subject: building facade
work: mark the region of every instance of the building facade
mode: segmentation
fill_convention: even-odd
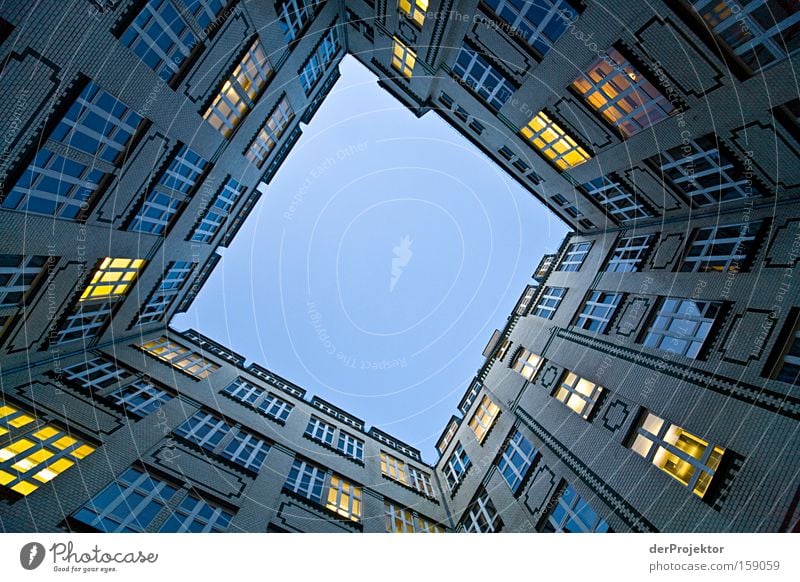
[[[800,313],[795,277],[800,249],[798,92],[792,72],[798,63],[800,12],[793,4],[766,0],[682,0],[674,2],[547,0],[530,4],[504,1],[333,0],[86,0],[79,11],[58,4],[33,12],[22,2],[0,7],[3,142],[0,163],[0,348],[3,399],[0,420],[0,523],[5,531],[789,531],[798,529]],[[438,441],[439,460],[429,467],[414,448],[296,386],[193,331],[178,333],[167,326],[173,314],[185,311],[262,193],[339,76],[336,65],[348,52],[377,74],[381,85],[417,115],[439,114],[573,228],[556,255],[544,257],[503,330],[497,330],[484,353],[488,357]]]

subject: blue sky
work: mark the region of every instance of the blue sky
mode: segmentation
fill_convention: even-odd
[[[419,119],[377,85],[376,77],[349,55],[340,66],[343,74],[228,249],[220,249],[223,258],[187,313],[176,316],[171,325],[180,330],[191,327],[357,416],[420,449],[428,462],[436,459],[434,443],[483,360],[481,353],[495,328],[501,328],[542,255],[556,248],[567,231],[563,223],[432,111]]]

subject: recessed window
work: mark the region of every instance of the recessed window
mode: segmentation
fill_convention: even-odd
[[[405,462],[384,452],[381,452],[380,457],[382,474],[402,483],[406,484],[408,483],[406,466]]]
[[[499,110],[509,100],[517,88],[510,80],[506,79],[502,72],[491,64],[488,60],[471,47],[464,45],[457,56],[453,71],[469,88],[480,96],[492,109]]]
[[[513,493],[517,492],[525,477],[538,452],[531,442],[516,428],[510,436],[507,441],[497,465],[498,470],[506,482]]]
[[[529,351],[526,349],[521,349],[515,357],[512,363],[512,369],[529,381],[532,381],[544,361],[542,357]]]
[[[649,411],[644,411],[638,426],[634,432],[629,446],[634,451],[680,482],[701,498],[705,495],[725,452],[724,448],[716,446],[661,418]]]
[[[172,395],[154,384],[143,380],[139,380],[125,386],[121,387],[110,395],[113,402],[123,409],[129,414],[138,418],[142,418],[159,409],[167,402],[172,399]]]
[[[244,195],[246,188],[237,181],[229,177],[216,195],[213,201],[207,208],[203,217],[195,228],[191,236],[191,240],[197,242],[207,243],[211,242],[218,231],[229,217],[233,208],[240,197]]]
[[[260,438],[239,428],[231,427],[226,421],[212,413],[199,411],[175,429],[175,434],[211,452],[253,471],[259,471],[270,449],[270,445]]]
[[[477,441],[482,443],[495,421],[500,411],[499,406],[492,401],[488,396],[484,395],[477,409],[470,420],[469,425],[475,434]]]
[[[615,247],[609,259],[605,269],[606,272],[637,272],[641,270],[642,263],[649,250],[653,235],[638,235],[636,236],[628,236],[621,238]]]
[[[305,431],[305,434],[312,439],[327,445],[332,446],[335,432],[335,427],[319,418],[314,416],[313,415],[310,419]]]
[[[443,470],[450,492],[454,491],[466,474],[472,464],[461,443],[457,443]]]
[[[587,298],[581,311],[578,315],[576,323],[576,327],[601,334],[606,332],[607,327],[621,301],[622,293],[614,293],[594,291]]]
[[[603,388],[592,382],[578,376],[574,373],[567,370],[564,374],[558,386],[553,394],[555,398],[584,419],[588,419],[598,400],[603,391]]]
[[[776,380],[797,386],[800,385],[800,317],[798,317],[798,311],[795,309],[790,317],[790,334],[784,345],[778,344],[778,349],[782,350],[778,366],[773,376]]]
[[[428,8],[429,2],[428,0],[398,0],[398,8],[403,15],[413,22],[420,28],[423,26]]]
[[[286,42],[289,43],[296,39],[300,33],[311,20],[316,12],[317,8],[323,3],[321,0],[282,0],[277,8],[278,20]]]
[[[136,325],[145,325],[162,320],[169,308],[178,296],[180,291],[188,280],[196,264],[184,261],[177,261],[172,263],[140,311]]]
[[[200,355],[179,344],[172,341],[162,336],[156,339],[145,342],[137,346],[145,352],[198,379],[205,379],[221,366],[207,360]]]
[[[287,480],[284,485],[285,489],[308,499],[316,503],[321,503],[323,488],[326,476],[326,470],[307,461],[300,459],[295,459],[289,473]]]
[[[0,435],[6,445],[0,449],[0,485],[26,496],[53,479],[93,452],[95,448],[83,442],[74,436],[40,420],[33,414],[6,403],[0,406]]]
[[[611,218],[617,221],[623,222],[652,216],[652,214],[637,196],[633,193],[618,180],[607,176],[602,176],[580,186],[586,194],[597,201]]]
[[[333,60],[339,49],[339,45],[338,26],[334,25],[325,36],[317,48],[304,64],[299,73],[300,82],[303,87],[306,94],[310,94],[312,90],[324,74],[326,68]]]
[[[533,311],[534,315],[548,319],[552,319],[554,315],[565,295],[567,290],[566,288],[549,287],[545,287],[540,298]]]
[[[82,293],[79,301],[85,301],[121,297],[125,295],[136,278],[140,269],[144,266],[145,261],[140,259],[112,258],[107,256],[101,263],[93,275],[91,280]]]
[[[326,507],[341,516],[355,522],[360,522],[362,513],[362,488],[353,484],[338,476],[331,476]]]
[[[246,157],[255,164],[260,169],[272,151],[275,147],[294,116],[294,112],[287,99],[284,95],[272,112],[252,143],[246,153]]]
[[[419,469],[411,465],[408,465],[409,483],[414,489],[427,496],[433,498],[435,495],[430,474]]]
[[[577,243],[573,243],[568,246],[564,256],[555,271],[570,272],[579,271],[590,250],[592,243],[590,242],[579,242]]]
[[[360,461],[363,461],[364,453],[364,441],[340,429],[336,448],[347,457]]]
[[[556,497],[551,505],[552,509],[543,526],[543,531],[551,533],[604,533],[610,531],[608,523],[598,515],[592,507],[578,495],[576,491],[571,485],[567,485]]]
[[[540,58],[544,56],[569,27],[578,17],[577,11],[571,2],[566,0],[536,0],[532,2],[521,2],[517,0],[484,0],[494,13],[510,27],[513,38],[521,37],[537,52]]]
[[[214,25],[219,26],[218,20],[223,8],[228,5],[229,0],[186,0],[187,7],[197,20],[204,33],[210,36],[213,32]]]
[[[461,527],[464,532],[473,533],[498,533],[502,528],[502,521],[497,510],[485,489],[481,489],[476,498],[470,505],[461,521]]]
[[[661,92],[624,58],[617,49],[612,48],[601,58],[597,59],[583,75],[575,80],[571,86],[594,109],[607,121],[627,137],[631,136],[670,116],[676,110],[671,102],[664,97]]]
[[[411,49],[396,37],[393,40],[392,63],[392,67],[401,73],[405,78],[411,78],[416,61],[416,52]]]
[[[261,412],[269,418],[283,423],[287,420],[290,413],[294,407],[294,405],[270,392],[241,378],[237,378],[223,390],[223,393],[228,395],[238,401]]]
[[[54,344],[58,345],[80,340],[86,345],[89,341],[96,337],[109,321],[114,307],[111,301],[102,301],[86,302],[78,301],[71,312],[67,316],[55,335]]]
[[[255,105],[257,98],[273,72],[271,65],[260,42],[257,38],[250,47],[241,62],[225,82],[220,92],[203,114],[204,119],[225,137],[229,137],[239,123]]]
[[[415,533],[414,520],[411,510],[398,506],[391,502],[384,501],[384,510],[386,525],[386,532],[391,533]]]
[[[520,132],[527,141],[549,161],[561,170],[566,170],[582,164],[591,158],[590,154],[582,147],[560,126],[543,111],[541,111],[531,119],[527,126],[523,127]]]
[[[680,268],[681,272],[739,272],[746,267],[761,223],[739,223],[720,225],[711,227],[696,229],[694,233]]]
[[[77,385],[86,390],[93,392],[101,391],[128,381],[132,379],[133,375],[125,369],[116,365],[114,361],[109,360],[102,356],[97,356],[66,367],[62,370],[64,379]]]
[[[721,304],[717,302],[701,301],[680,298],[666,297],[662,301],[661,305],[644,339],[644,345],[694,359],[698,358],[720,310]]]
[[[17,307],[23,303],[36,282],[44,272],[48,260],[48,256],[0,254],[0,308]]]

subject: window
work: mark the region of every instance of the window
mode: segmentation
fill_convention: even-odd
[[[323,486],[325,481],[326,471],[315,465],[300,459],[295,459],[285,484],[283,488],[317,503],[321,503]]]
[[[119,367],[112,361],[99,356],[63,368],[64,379],[77,384],[82,388],[92,391],[100,391],[131,379],[132,375],[124,369]]]
[[[182,205],[182,200],[156,190],[152,190],[147,196],[141,209],[131,224],[130,230],[146,233],[160,234],[164,232]]]
[[[137,276],[139,271],[144,265],[145,261],[141,259],[131,259],[106,257],[94,273],[92,278],[85,288],[81,296],[80,301],[115,298],[124,296],[127,292]]]
[[[246,153],[247,158],[261,168],[271,152],[277,144],[286,128],[294,117],[294,113],[286,97],[284,96],[270,115],[265,124],[258,133]]]
[[[512,29],[511,37],[521,37],[537,52],[540,58],[544,56],[573,22],[577,19],[578,15],[571,2],[564,0],[537,0],[533,2],[521,2],[513,0],[486,0],[486,4]]]
[[[259,471],[265,460],[270,448],[269,444],[257,437],[240,429],[233,429],[232,433],[232,437],[228,444],[220,453],[222,457],[226,458],[235,463],[253,471]]]
[[[0,434],[5,445],[0,451],[0,485],[26,496],[53,479],[93,452],[95,448],[83,442],[74,436],[40,420],[33,415],[6,403],[0,406]]]
[[[207,450],[212,453],[217,454],[243,467],[257,472],[261,467],[271,447],[265,441],[249,433],[238,428],[233,428],[224,420],[211,413],[199,411],[175,429],[175,434]]]
[[[361,522],[362,504],[362,488],[354,485],[345,480],[340,477],[334,475],[331,476],[326,507],[341,516],[355,522]]]
[[[166,402],[172,399],[172,395],[166,391],[148,382],[141,380],[120,388],[111,395],[113,401],[131,415],[141,418],[159,409]]]
[[[314,440],[321,442],[332,447],[335,430],[334,426],[312,415],[304,433]]]
[[[217,24],[216,22],[223,8],[227,6],[229,0],[185,0],[188,9],[196,18],[198,23],[203,30],[205,34],[210,35],[213,28],[212,24]]]
[[[610,531],[608,525],[577,493],[571,485],[567,485],[559,495],[543,527],[544,532],[559,533],[604,533]]]
[[[338,28],[335,24],[329,31],[315,51],[306,62],[299,73],[300,81],[307,95],[311,92],[314,87],[321,78],[326,68],[331,62],[339,49],[339,45]]]
[[[462,527],[465,532],[472,533],[495,533],[500,531],[503,525],[500,517],[492,501],[489,497],[486,491],[482,489],[477,497],[469,507],[466,514],[462,519]]]
[[[83,340],[85,345],[90,340],[98,335],[100,331],[107,323],[112,313],[112,304],[108,302],[78,302],[71,313],[69,313],[55,335],[54,344],[58,345],[78,340]]]
[[[220,367],[216,364],[206,360],[201,356],[185,347],[172,341],[162,335],[161,337],[136,346],[149,354],[198,379],[205,379]]]
[[[561,170],[567,170],[583,163],[591,158],[590,154],[582,147],[543,111],[541,111],[531,119],[529,123],[520,132],[529,143],[548,160]]]
[[[364,452],[364,441],[349,434],[342,430],[340,430],[337,445],[337,449],[342,452],[346,456],[363,462]]]
[[[453,71],[468,87],[476,93],[493,109],[498,110],[506,103],[517,89],[510,81],[506,79],[500,70],[496,68],[486,59],[469,46],[463,45],[457,57]]]
[[[652,239],[652,235],[638,235],[636,236],[629,236],[621,238],[614,249],[609,259],[605,269],[606,272],[637,272],[641,270],[642,263],[649,249]]]
[[[246,188],[237,181],[232,178],[228,178],[222,188],[216,195],[212,204],[206,209],[205,214],[199,223],[195,228],[191,236],[191,240],[196,242],[209,243],[214,237],[229,216],[238,199],[245,193]]]
[[[523,348],[517,354],[512,363],[512,369],[529,381],[532,381],[545,359]]]
[[[759,223],[741,223],[737,224],[728,224],[705,228],[696,229],[691,242],[685,255],[680,270],[684,272],[738,272],[745,268],[760,226]]]
[[[469,422],[469,426],[473,431],[479,443],[482,443],[486,435],[490,430],[500,411],[499,407],[485,394],[478,407]]]
[[[290,403],[278,397],[271,393],[267,393],[265,397],[256,405],[256,408],[262,412],[268,417],[277,420],[281,422],[285,422],[294,406]]]
[[[786,341],[778,344],[778,348],[783,350],[782,355],[777,366],[777,370],[773,376],[777,380],[795,385],[800,385],[800,319],[798,319],[798,313],[794,309],[794,323],[790,318],[791,334]]]
[[[471,465],[471,461],[460,443],[457,443],[443,470],[450,491],[453,492],[457,486],[461,481]]]
[[[717,302],[699,301],[688,299],[665,297],[662,302],[661,306],[646,335],[644,341],[645,346],[666,351],[694,359],[698,357],[720,309],[721,304]]]
[[[592,243],[590,242],[578,242],[569,245],[564,256],[555,271],[570,272],[579,271],[590,250]]]
[[[624,136],[629,137],[668,117],[675,111],[675,107],[662,95],[660,91],[637,70],[628,61],[616,48],[610,48],[605,55],[594,62],[585,74],[576,79],[570,86],[594,109],[608,122],[619,129]]]
[[[516,493],[523,481],[538,452],[531,442],[516,428],[509,438],[498,462],[498,470],[506,482],[513,493]]]
[[[44,272],[49,259],[48,256],[0,254],[0,308],[19,306],[24,302],[28,294]]]
[[[411,78],[416,61],[416,52],[407,46],[395,36],[393,41],[392,64],[393,68],[400,72],[405,78]]]
[[[413,466],[408,465],[409,480],[412,487],[418,491],[432,498],[435,497],[430,474],[420,470]]]
[[[288,44],[297,38],[299,34],[312,19],[318,6],[323,3],[319,0],[283,0],[280,4],[277,10],[280,27],[284,35],[285,40]]]
[[[408,509],[400,507],[389,501],[385,501],[384,505],[386,525],[386,532],[391,533],[411,533],[415,532],[414,521],[412,512]]]
[[[232,512],[217,505],[201,499],[193,493],[188,493],[175,510],[170,512],[170,517],[158,531],[164,533],[196,533],[221,532],[226,531],[233,517]]]
[[[659,156],[652,159],[654,164],[659,165],[662,173],[669,178],[676,188],[687,196],[696,207],[708,206],[744,198],[761,196],[752,179],[752,171],[743,171],[730,155],[720,149],[716,136],[710,134],[671,149],[660,154],[660,163],[655,161]]]
[[[199,411],[179,426],[175,431],[176,434],[204,448],[214,449],[231,430],[226,421],[210,413]]]
[[[769,64],[783,60],[800,47],[800,13],[795,3],[769,0],[691,0],[691,4],[707,25],[724,44],[754,72]]]
[[[419,527],[418,532],[423,533],[444,533],[445,529],[438,524],[422,516],[418,515],[418,519]]]
[[[223,393],[228,395],[240,402],[256,409],[265,414],[268,418],[283,423],[287,420],[290,413],[294,406],[290,403],[282,399],[262,388],[254,385],[247,381],[241,378],[237,378],[223,390]]]
[[[192,32],[181,11],[175,0],[149,0],[141,9],[139,13],[120,37],[120,42],[131,49],[145,64],[156,72],[162,80],[169,82],[177,75],[182,64],[191,53],[193,48],[198,44],[198,40]]]
[[[611,218],[617,221],[627,221],[652,216],[651,212],[626,188],[618,180],[602,176],[580,186],[587,195],[595,199],[604,209]]]
[[[602,387],[596,384],[578,376],[567,369],[560,383],[553,394],[558,401],[563,403],[574,412],[583,418],[587,420],[603,391]]]
[[[390,455],[382,451],[380,454],[382,474],[391,478],[404,484],[408,484],[408,479],[406,466],[405,462]]]
[[[196,264],[184,261],[177,261],[172,263],[140,311],[136,325],[144,325],[162,320],[165,314],[187,281]]]
[[[714,445],[663,419],[648,411],[644,411],[638,427],[635,431],[629,446],[634,451],[683,484],[701,498],[705,495],[719,465],[725,449]]]
[[[576,326],[582,329],[602,334],[606,332],[607,327],[621,301],[622,293],[611,293],[607,292],[593,291],[589,295],[585,302],[582,310],[578,315]]]
[[[566,288],[549,287],[545,287],[539,300],[533,312],[534,315],[548,319],[552,319],[562,300],[566,293]]]
[[[429,4],[429,0],[398,0],[398,7],[401,13],[414,23],[420,28],[423,27]]]
[[[237,125],[254,106],[258,96],[272,74],[273,70],[260,41],[256,39],[250,47],[240,63],[233,72],[230,78],[225,81],[220,92],[202,116],[226,138],[230,137]]]

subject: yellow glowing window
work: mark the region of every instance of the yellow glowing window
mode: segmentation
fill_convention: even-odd
[[[725,452],[724,448],[713,445],[685,430],[664,420],[648,411],[643,417],[630,444],[630,448],[679,481],[701,498],[705,495]]]
[[[473,431],[479,443],[482,443],[486,435],[492,426],[499,413],[500,409],[488,396],[484,396],[478,408],[470,420],[469,425]]]
[[[398,0],[398,6],[401,13],[414,22],[417,26],[422,27],[424,23],[427,9],[429,4],[429,0]]]
[[[558,169],[565,170],[580,165],[591,158],[588,152],[583,148],[543,111],[532,118],[528,125],[521,129],[521,133],[525,139],[547,159],[553,163]]]
[[[556,389],[554,397],[583,418],[587,419],[601,395],[603,388],[598,385],[578,376],[568,370],[565,374],[560,384]]]
[[[27,495],[34,491],[42,484],[48,482],[94,451],[93,447],[51,425],[41,423],[34,417],[19,410],[13,406],[5,405],[0,408],[0,434],[9,434],[10,443],[0,450],[0,484],[22,495]]]
[[[111,298],[124,296],[134,281],[140,268],[146,263],[143,259],[107,258],[104,259],[93,275],[91,280],[80,297],[80,301]]]
[[[206,378],[214,372],[219,369],[219,365],[209,361],[204,358],[199,354],[192,352],[187,348],[168,339],[163,336],[139,345],[141,349],[153,356],[172,365],[174,367],[197,378],[202,379]]]
[[[426,533],[444,533],[445,529],[436,523],[429,520],[421,516],[418,517],[419,525],[419,532]]]
[[[532,380],[540,368],[543,362],[543,358],[531,352],[526,349],[522,349],[516,356],[512,364],[512,369],[529,381]]]
[[[416,60],[416,53],[402,42],[395,37],[393,45],[392,66],[402,74],[405,78],[411,78]]]
[[[362,508],[362,489],[336,476],[332,476],[329,488],[326,506],[329,509],[346,518],[357,522],[361,520]]]
[[[407,484],[408,482],[408,474],[405,462],[390,455],[384,452],[381,452],[381,466],[382,474],[402,483]]]
[[[385,502],[384,505],[386,532],[391,533],[413,533],[415,532],[413,515],[411,511],[405,508],[397,506],[389,502]]]

